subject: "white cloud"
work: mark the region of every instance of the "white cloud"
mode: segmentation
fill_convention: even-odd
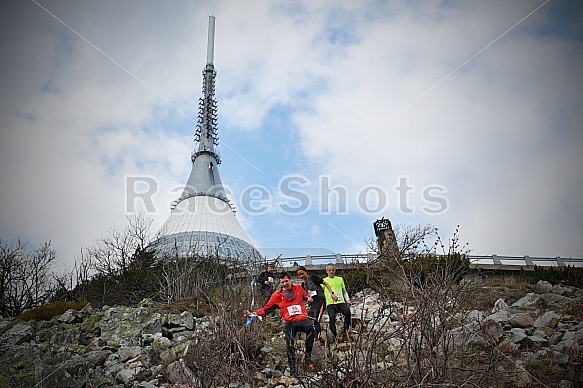
[[[150,2],[39,2],[111,58],[108,58],[32,2],[3,5],[1,123],[0,162],[0,235],[10,237],[23,236],[37,242],[53,240],[60,258],[69,264],[82,245],[90,244],[110,226],[123,224],[123,174],[154,175],[160,182],[158,227],[166,220],[172,187],[186,183],[198,99],[206,51],[207,15],[217,15],[216,53],[221,150],[230,160],[222,166],[223,181],[237,190],[255,182],[275,190],[281,176],[296,172],[309,178],[314,210],[298,218],[274,212],[261,217],[237,214],[259,246],[316,246],[350,254],[371,234],[375,215],[353,213],[356,194],[365,185],[375,184],[387,189],[392,222],[434,223],[448,233],[459,223],[462,235],[478,253],[582,256],[583,206],[579,198],[583,183],[578,168],[582,165],[581,44],[580,24],[557,20],[562,3],[547,4],[446,79],[442,79],[539,5],[533,1],[440,3],[314,2],[276,3],[261,1],[241,3],[229,1],[162,4]],[[321,171],[349,189],[352,203],[350,216],[317,216],[317,173]],[[419,211],[422,189],[431,183],[446,186],[451,208],[446,214],[432,218]],[[406,175],[417,190],[410,194],[415,216],[398,213],[399,194],[392,189]]]

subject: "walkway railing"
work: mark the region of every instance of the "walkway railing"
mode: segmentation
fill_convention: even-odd
[[[468,255],[470,262],[470,267],[474,268],[478,267],[488,269],[521,270],[519,269],[532,270],[535,266],[548,267],[583,267],[583,258],[543,257],[525,256],[475,255]],[[373,262],[378,255],[373,252],[362,254],[338,254],[313,256],[309,255],[303,256],[280,258],[278,260],[280,265],[284,267],[294,267],[300,265],[306,266],[309,269],[324,267],[330,263],[337,265],[341,265],[345,268],[355,267],[360,263],[366,263]]]

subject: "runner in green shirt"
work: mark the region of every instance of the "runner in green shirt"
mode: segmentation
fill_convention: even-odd
[[[328,313],[331,331],[335,340],[337,339],[337,332],[335,324],[336,314],[340,313],[344,316],[343,337],[343,341],[347,341],[351,320],[351,315],[350,306],[352,305],[342,277],[335,275],[336,270],[334,264],[327,264],[326,271],[328,275],[324,280],[329,285],[336,297],[333,300],[332,295],[328,289],[324,288],[327,306],[326,308]]]

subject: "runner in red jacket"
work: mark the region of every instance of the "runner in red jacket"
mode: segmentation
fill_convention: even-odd
[[[295,370],[295,356],[294,345],[295,337],[298,332],[302,332],[306,333],[306,355],[305,360],[307,367],[311,370],[315,370],[311,357],[314,339],[314,327],[312,322],[309,318],[304,303],[304,299],[311,303],[311,299],[301,285],[294,285],[291,280],[291,275],[287,272],[283,272],[279,275],[280,283],[280,289],[274,292],[265,306],[254,313],[244,309],[244,315],[247,317],[254,314],[264,317],[273,311],[278,307],[285,322],[285,337],[288,360],[291,369]]]

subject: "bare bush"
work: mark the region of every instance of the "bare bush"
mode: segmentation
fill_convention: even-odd
[[[56,253],[50,242],[46,242],[37,249],[27,250],[27,244],[20,239],[15,242],[6,242],[0,238],[0,316],[14,316],[19,314],[23,311],[40,305],[49,301],[53,295],[56,287],[51,270],[56,260]]]
[[[475,283],[460,281],[467,267],[467,245],[460,246],[458,230],[446,246],[435,230],[429,227],[405,227],[395,234],[399,255],[379,251],[378,260],[366,268],[369,286],[373,289],[366,290],[359,296],[365,304],[370,297],[374,299],[375,310],[369,313],[364,311],[353,319],[353,338],[349,345],[341,344],[333,345],[333,350],[319,366],[324,377],[318,380],[308,376],[302,380],[304,384],[316,387],[377,387],[394,386],[411,387],[424,386],[499,385],[502,380],[495,367],[506,360],[476,322],[470,323],[467,316],[475,289]]]
[[[144,253],[155,248],[155,243],[158,239],[158,235],[152,232],[151,228],[153,219],[140,214],[131,217],[127,217],[128,223],[124,230],[120,230],[114,227],[108,231],[106,235],[98,239],[96,244],[86,249],[86,253],[82,252],[79,270],[82,271],[79,277],[84,278],[87,268],[87,261],[96,275],[112,276],[116,275],[128,269],[133,266],[140,265],[140,259],[144,258]]]

